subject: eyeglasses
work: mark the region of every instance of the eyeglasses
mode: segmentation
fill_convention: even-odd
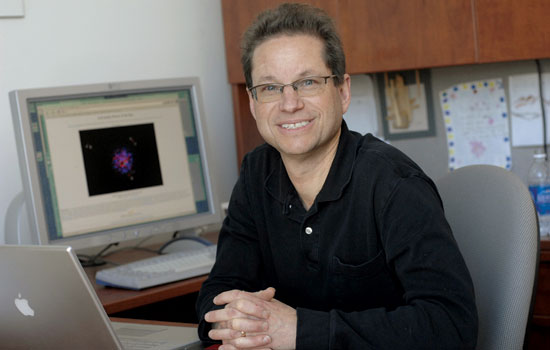
[[[269,83],[257,85],[248,89],[256,100],[261,103],[275,102],[281,99],[285,86],[291,86],[296,91],[299,97],[308,97],[315,96],[321,93],[326,85],[329,78],[336,78],[338,75],[331,75],[327,76],[313,76],[300,79],[288,84]]]

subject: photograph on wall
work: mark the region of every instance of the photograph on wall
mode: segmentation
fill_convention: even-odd
[[[435,125],[432,102],[430,78],[429,70],[411,70],[407,71],[402,71],[381,73],[377,74],[377,80],[382,116],[382,122],[385,140],[395,140],[431,136],[435,136]]]

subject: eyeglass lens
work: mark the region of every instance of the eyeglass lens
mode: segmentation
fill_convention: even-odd
[[[320,93],[326,84],[328,78],[332,78],[334,76],[329,76],[325,77],[308,77],[301,79],[289,84],[263,84],[253,88],[256,92],[256,97],[259,102],[272,102],[280,99],[286,86],[290,86],[297,92],[298,96],[303,97],[315,96]]]

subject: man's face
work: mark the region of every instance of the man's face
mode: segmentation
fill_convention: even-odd
[[[259,132],[265,141],[277,149],[284,158],[288,156],[306,156],[321,152],[331,146],[338,143],[342,116],[347,110],[350,100],[350,77],[346,74],[344,78],[344,83],[336,88],[332,79],[328,79],[327,84],[318,96],[299,97],[297,92],[290,86],[285,87],[280,100],[266,103],[259,103],[249,92],[250,108],[256,121]],[[272,83],[288,84],[305,77],[314,76],[327,76],[333,74],[322,59],[323,43],[319,38],[307,35],[297,35],[291,36],[283,35],[268,40],[257,47],[253,55],[253,65],[252,75],[253,85]]]

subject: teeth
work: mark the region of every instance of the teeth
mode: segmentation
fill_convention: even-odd
[[[302,127],[310,123],[308,121],[304,121],[302,122],[301,122],[293,124],[282,124],[282,127],[286,129],[294,129]]]

